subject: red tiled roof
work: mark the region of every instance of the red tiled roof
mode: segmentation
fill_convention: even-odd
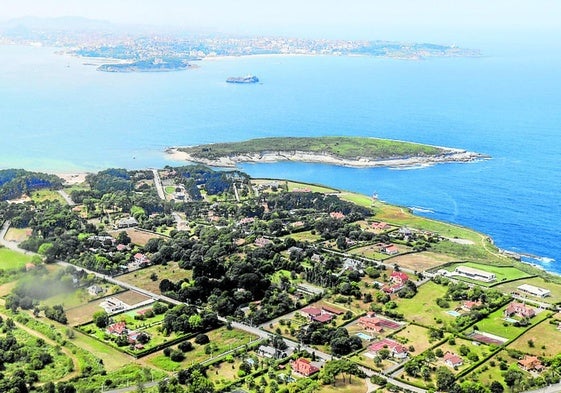
[[[314,307],[308,307],[301,309],[300,312],[307,314],[310,316],[317,316],[321,315],[322,312],[321,309]]]
[[[319,368],[310,363],[311,362],[306,359],[302,358],[299,358],[291,364],[292,368],[295,372],[299,373],[305,376],[309,376],[319,371]]]

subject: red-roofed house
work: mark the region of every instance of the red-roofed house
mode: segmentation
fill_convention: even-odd
[[[128,332],[127,327],[126,329],[126,324],[123,320],[122,322],[118,322],[107,326],[106,331],[108,334],[119,335]]]
[[[331,212],[330,215],[331,218],[337,219],[341,219],[345,218],[345,215],[341,212]]]
[[[482,303],[479,299],[478,301],[464,301],[462,305],[462,308],[467,311],[471,311],[474,307],[477,307],[482,305]]]
[[[390,339],[385,338],[370,345],[368,349],[371,354],[377,355],[381,350],[385,349],[389,350],[390,354],[393,358],[402,359],[406,358],[408,356],[408,352],[406,347],[395,341]]]
[[[522,368],[527,371],[541,371],[545,368],[544,367],[540,360],[535,356],[530,356],[526,355],[524,358],[518,361],[518,365]]]
[[[311,319],[322,314],[322,310],[316,307],[307,307],[300,310],[301,313],[305,314]]]
[[[403,272],[399,271],[393,271],[390,276],[390,280],[393,282],[400,282],[404,283],[410,280],[407,274]]]
[[[312,320],[316,322],[322,323],[326,323],[331,321],[334,317],[334,315],[329,313],[324,313],[318,316],[311,317]]]
[[[148,264],[150,261],[147,256],[141,253],[136,253],[134,256],[134,262],[140,266],[146,264]]]
[[[383,331],[382,322],[380,318],[376,317],[374,313],[373,314],[372,312],[367,314],[367,316],[361,317],[357,322],[357,324],[361,326],[367,331],[373,331],[377,333],[379,333]]]
[[[291,363],[292,370],[295,372],[307,377],[319,371],[319,368],[315,366],[308,360],[303,358],[299,358]]]
[[[323,305],[322,308],[323,311],[333,314],[337,315],[341,315],[344,314],[345,311],[337,308],[325,305]]]
[[[463,365],[463,359],[459,356],[455,354],[447,351],[443,358],[444,363],[448,366],[453,368],[455,367],[459,367]]]
[[[521,318],[531,318],[535,316],[535,311],[533,308],[529,307],[522,303],[516,302],[512,302],[506,308],[504,313],[505,317],[517,316]]]
[[[260,237],[255,240],[254,244],[259,247],[264,247],[267,245],[272,243],[273,242],[269,239],[262,237]]]
[[[390,228],[390,226],[388,223],[384,222],[375,222],[373,223],[372,223],[371,227],[376,230],[384,230]]]

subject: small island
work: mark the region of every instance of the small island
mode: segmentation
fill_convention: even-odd
[[[218,167],[235,167],[238,163],[251,162],[267,162],[292,161],[329,164],[342,166],[363,167],[401,167],[426,166],[438,163],[467,162],[491,158],[486,155],[465,150],[400,141],[365,137],[273,137],[255,139],[239,142],[208,144],[189,147],[176,147],[167,149],[167,152],[185,160]]]
[[[226,79],[227,84],[228,83],[241,84],[250,84],[257,83],[260,81],[259,80],[256,76],[252,75],[246,75],[248,76],[240,77],[230,77]]]
[[[185,70],[192,66],[186,61],[174,59],[167,60],[157,59],[151,60],[143,60],[131,62],[120,63],[102,64],[96,70],[104,72],[165,72]]]

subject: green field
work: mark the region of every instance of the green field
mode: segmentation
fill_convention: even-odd
[[[414,347],[415,351],[410,355],[414,356],[423,352],[429,348],[435,343],[429,343],[429,334],[428,336],[429,329],[419,326],[410,324],[403,329],[398,332],[393,338],[404,344],[407,347],[411,345]]]
[[[439,318],[445,324],[452,322],[456,318],[445,312],[449,309],[442,309],[437,305],[435,299],[444,297],[448,288],[430,281],[418,288],[418,292],[412,299],[403,299],[397,298],[396,301],[398,305],[397,311],[402,312],[407,320],[426,326],[439,326],[436,322]],[[450,301],[451,307],[456,303]]]
[[[538,300],[541,302],[550,303],[552,304],[561,301],[561,285],[557,283],[546,280],[540,277],[533,277],[529,278],[526,278],[522,280],[505,283],[499,285],[495,287],[496,289],[506,293],[519,292],[520,295],[528,297],[528,299],[533,299]],[[551,291],[551,296],[544,298],[540,298],[524,293],[520,292],[517,287],[523,284],[527,284],[546,289]]]
[[[557,328],[558,324],[550,324],[549,321],[545,321],[531,329],[525,333],[509,345],[508,348],[513,348],[532,355],[548,357],[553,357],[560,353],[561,353],[561,332]],[[532,345],[528,344],[531,340]]]
[[[0,269],[7,270],[21,269],[28,263],[32,263],[33,256],[11,250],[6,248],[0,247]]]
[[[58,201],[62,204],[66,204],[65,200],[58,192],[53,190],[44,189],[42,190],[34,191],[31,195],[31,199],[35,202],[42,202],[48,200],[54,200]]]
[[[514,338],[524,331],[527,327],[517,327],[512,324],[505,321],[504,318],[504,311],[506,307],[504,307],[492,313],[486,318],[476,323],[478,330],[505,338],[510,339]],[[547,311],[542,311],[535,316],[530,320],[533,325],[549,316]]]
[[[175,362],[167,357],[160,351],[148,356],[147,358],[149,363],[158,368],[167,371],[176,371],[189,366],[195,364],[210,360],[219,356],[228,351],[249,343],[257,339],[257,337],[243,331],[235,329],[230,330],[225,327],[206,333],[210,340],[210,344],[202,345],[194,343],[194,339],[189,340],[193,343],[194,350],[186,353],[186,358],[181,362]],[[206,345],[210,345],[212,349],[211,353],[207,353]]]
[[[464,266],[473,268],[487,272],[496,274],[496,280],[492,282],[488,282],[471,279],[458,275],[454,277],[460,280],[485,286],[493,286],[498,283],[504,281],[518,280],[531,277],[528,273],[524,272],[513,266],[497,266],[468,262],[449,264],[448,266],[441,268],[451,272],[455,270],[456,267],[460,266]]]

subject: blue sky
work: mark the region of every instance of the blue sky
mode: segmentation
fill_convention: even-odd
[[[257,0],[50,0],[1,0],[0,21],[23,16],[81,16],[123,23],[176,26],[196,30],[242,34],[271,34],[310,37],[361,39],[400,39],[429,40],[437,37],[449,41],[468,39],[478,36],[516,32],[536,32],[546,34],[561,30],[561,1],[555,0],[388,0],[283,0],[277,1]]]

